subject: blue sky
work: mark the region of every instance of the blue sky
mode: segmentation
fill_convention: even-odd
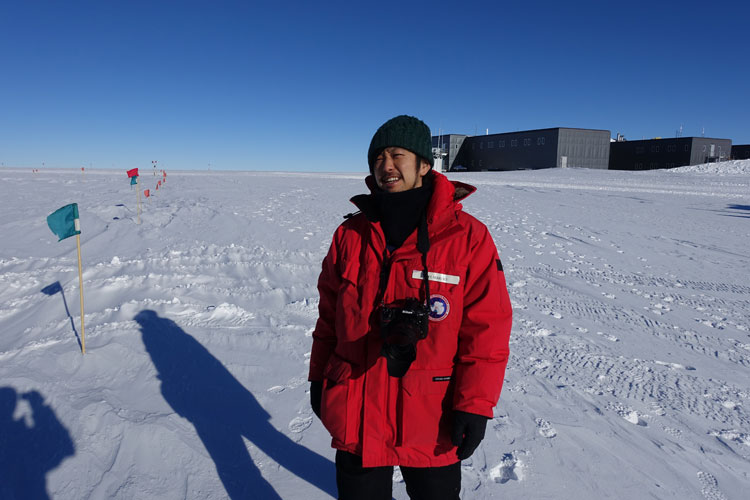
[[[419,116],[437,133],[494,133],[561,126],[606,129],[633,139],[674,136],[681,125],[685,136],[729,137],[736,144],[750,144],[750,79],[748,23],[750,8],[746,2],[554,2],[391,2],[331,2],[115,1],[67,2],[26,0],[0,3],[0,161],[5,166],[34,167],[150,168],[152,159],[170,169],[285,170],[316,171],[366,171],[366,147],[379,124],[398,113]]]

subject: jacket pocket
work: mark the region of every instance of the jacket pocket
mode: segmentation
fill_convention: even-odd
[[[334,353],[329,360],[324,373],[324,383],[321,401],[321,421],[334,440],[338,440],[342,443],[346,443],[347,415],[347,407],[351,369],[351,365]]]
[[[450,445],[450,420],[451,414],[453,385],[451,377],[452,369],[428,370],[416,370],[412,369],[403,377],[403,401],[401,414],[402,444],[406,446],[429,446]]]

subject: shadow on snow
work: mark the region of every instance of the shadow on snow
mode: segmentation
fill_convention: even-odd
[[[47,405],[39,392],[33,391],[18,394],[13,387],[0,387],[0,499],[49,499],[46,484],[46,474],[60,465],[65,458],[74,455],[75,447],[68,431],[57,418],[53,410]],[[23,409],[25,400],[31,413],[25,415]],[[15,418],[16,412],[20,412],[19,418]]]
[[[731,204],[727,206],[727,210],[738,211],[742,211],[746,212],[750,211],[750,205]],[[729,212],[728,216],[744,218],[750,218],[750,214],[744,214],[740,212]]]
[[[59,292],[61,294],[66,313],[71,322],[71,326],[79,345],[79,349],[82,349],[81,340],[75,326],[74,320],[70,313],[64,293],[64,291],[59,281],[56,282],[45,287],[40,291],[49,296],[51,296]]]
[[[219,476],[230,499],[249,498],[280,499],[279,495],[261,475],[243,441],[244,436],[278,464],[297,476],[336,498],[334,465],[330,460],[296,443],[269,423],[270,416],[251,394],[208,350],[171,320],[159,317],[154,311],[146,310],[137,314],[134,319],[140,326],[144,344],[157,370],[163,396],[177,413],[191,422],[214,462]]]

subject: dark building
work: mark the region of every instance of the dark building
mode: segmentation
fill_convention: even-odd
[[[467,135],[455,134],[448,134],[432,137],[433,156],[435,159],[435,168],[439,171],[449,171],[453,165],[460,149]]]
[[[560,167],[574,167],[604,169],[608,167],[609,158],[610,132],[606,130],[563,128],[545,129],[476,136],[464,137],[454,159],[448,162],[449,170],[467,170],[471,171],[537,169]],[[433,137],[433,145],[437,144]]]
[[[737,160],[744,159],[750,159],[750,145],[732,145],[731,152],[731,159]]]
[[[679,137],[673,138],[612,142],[609,157],[609,169],[618,170],[642,170],[663,169],[728,160],[732,148],[731,139],[718,139],[699,137]]]

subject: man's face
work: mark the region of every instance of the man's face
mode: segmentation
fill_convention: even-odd
[[[399,192],[417,188],[422,186],[422,178],[430,171],[430,165],[420,160],[414,152],[398,147],[390,147],[384,149],[376,158],[373,167],[373,173],[378,187],[387,192]]]

